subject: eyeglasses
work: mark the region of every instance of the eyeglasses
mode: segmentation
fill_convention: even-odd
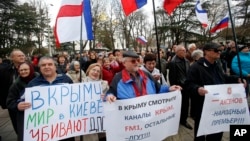
[[[139,57],[138,59],[133,59],[128,61],[131,62],[133,64],[134,64],[140,61]]]
[[[217,53],[220,52],[222,52],[222,50],[218,49],[212,49],[207,51],[213,51]]]

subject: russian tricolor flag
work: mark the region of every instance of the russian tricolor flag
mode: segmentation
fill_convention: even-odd
[[[147,0],[121,0],[122,5],[125,15],[127,16],[136,10],[141,8],[142,7],[147,4]]]
[[[208,20],[207,11],[202,9],[200,1],[198,0],[195,7],[195,10],[197,18],[201,23],[203,28],[206,28],[208,25]]]
[[[224,28],[228,27],[229,23],[229,14],[227,14],[217,25],[210,30],[210,33],[214,33],[218,30],[224,29]]]
[[[138,36],[137,40],[136,38],[137,42],[138,42],[144,45],[148,42],[147,41],[144,37],[145,36]]]
[[[62,0],[61,6],[58,13],[56,20],[55,27],[54,31],[57,43],[62,43],[72,41],[80,41],[81,39],[86,40],[91,40],[93,39],[92,26],[92,18],[91,13],[90,0]],[[82,27],[82,31],[81,33],[81,29]]]

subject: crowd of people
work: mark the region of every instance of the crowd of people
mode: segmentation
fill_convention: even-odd
[[[46,56],[39,57],[35,56],[29,60],[21,50],[15,49],[10,54],[10,61],[0,62],[0,87],[1,91],[0,100],[1,107],[8,110],[13,127],[18,137],[18,141],[23,141],[23,126],[24,110],[31,107],[30,103],[24,101],[24,95],[25,88],[30,87],[44,85],[54,85],[58,83],[81,83],[95,81],[101,81],[103,93],[102,97],[104,101],[111,102],[122,99],[128,99],[151,94],[165,93],[171,91],[180,90],[182,96],[180,125],[191,130],[194,128],[194,141],[200,141],[221,140],[223,133],[217,133],[204,136],[196,137],[197,132],[201,116],[204,99],[204,95],[208,92],[203,86],[210,85],[233,83],[245,83],[245,79],[249,85],[250,71],[250,54],[248,45],[239,45],[239,49],[240,63],[237,55],[235,43],[232,41],[225,45],[214,43],[207,43],[197,48],[195,43],[190,44],[186,47],[183,45],[173,45],[169,51],[160,50],[160,62],[156,53],[143,51],[139,53],[131,50],[126,51],[118,50],[117,49],[107,53],[102,52],[98,53],[93,51],[78,53],[74,57],[70,57],[67,52],[52,57]],[[92,141],[105,140],[105,134],[92,134],[83,136],[85,141]],[[187,118],[190,116],[194,121],[194,127],[188,123]],[[68,141],[73,141],[74,137],[63,140]],[[247,84],[246,91],[247,97],[249,92]],[[239,78],[242,74],[243,79]],[[241,64],[241,69],[238,68]],[[167,140],[172,137],[164,139]]]

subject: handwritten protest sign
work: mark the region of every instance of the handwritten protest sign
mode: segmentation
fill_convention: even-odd
[[[204,135],[221,132],[225,131],[229,131],[230,125],[237,124],[250,124],[250,119],[248,107],[245,90],[243,86],[243,84],[226,84],[222,85],[215,85],[205,86],[205,89],[208,90],[208,94],[205,95],[205,99],[204,103],[203,110],[197,135],[198,136]]]
[[[101,82],[90,82],[86,83],[68,84],[50,86],[44,86],[28,88],[25,91],[25,101],[31,103],[32,107],[26,110],[25,109],[24,130],[24,141],[30,141],[34,140],[39,141],[51,141],[81,135],[95,133],[104,131],[103,124],[103,117],[104,119],[102,102],[100,98],[100,95],[102,92]]]
[[[152,140],[158,141],[162,140],[168,136],[177,134],[179,126],[180,115],[181,103],[181,95],[179,91],[172,92],[163,94],[149,95],[130,99],[122,100],[117,100],[116,102],[112,103],[105,102],[103,106],[104,106],[105,121],[104,123],[106,129],[107,141],[134,141],[138,140],[143,141],[154,141]]]

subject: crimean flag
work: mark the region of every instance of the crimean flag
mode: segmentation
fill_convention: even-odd
[[[219,30],[221,30],[227,27],[228,27],[229,23],[229,15],[227,12],[227,15],[216,25],[210,30],[210,33],[214,33],[218,31]]]
[[[147,0],[121,0],[121,2],[124,12],[126,16],[130,15],[130,14],[138,9],[142,8],[143,6],[147,4]]]
[[[148,42],[147,41],[144,36],[138,36],[136,40],[138,41],[136,42],[142,43],[140,44],[144,45]]]
[[[163,7],[168,14],[168,15],[172,15],[171,14],[176,8],[177,7],[182,3],[185,1],[183,0],[165,0],[163,4]]]
[[[195,10],[197,18],[201,23],[203,28],[206,28],[208,25],[208,20],[207,11],[202,9],[200,1],[198,0],[195,7]]]
[[[54,32],[56,40],[57,47],[59,47],[58,45],[61,43],[73,41],[87,40],[91,40],[93,39],[92,26],[92,20],[91,11],[90,0],[62,0],[60,9],[59,10],[56,20],[55,25]]]

